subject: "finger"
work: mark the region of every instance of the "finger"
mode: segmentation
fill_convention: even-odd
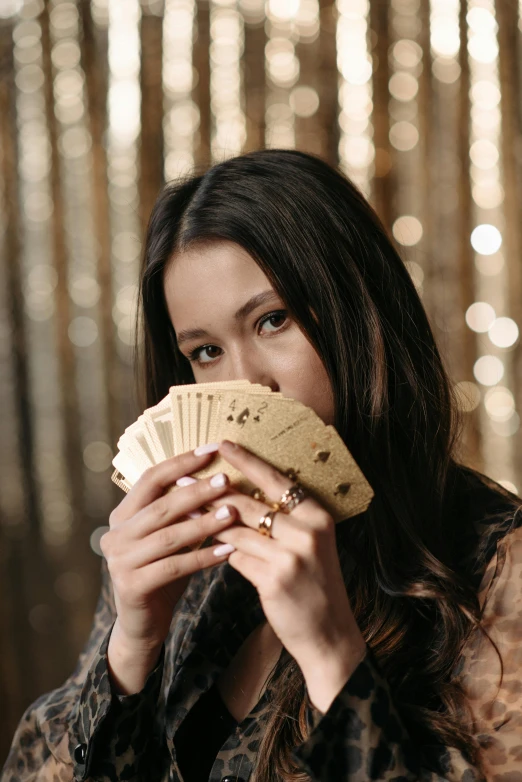
[[[291,480],[265,461],[240,445],[224,440],[219,447],[219,453],[231,464],[242,472],[253,484],[261,489],[266,497],[278,502],[282,496],[295,482]],[[306,519],[310,517],[310,511],[323,511],[320,505],[311,497],[307,497],[291,512],[299,518]]]
[[[176,486],[186,486],[194,484],[198,479],[191,476],[184,476],[176,481]],[[190,519],[195,519],[201,517],[205,511],[205,508],[200,508],[193,511],[187,512],[186,516]]]
[[[183,476],[196,472],[211,462],[217,450],[218,444],[211,444],[206,447],[208,452],[198,455],[192,451],[167,459],[147,469],[111,514],[111,526],[130,518],[163,494],[165,490]],[[209,451],[212,446],[215,450]]]
[[[237,492],[229,492],[223,497],[217,498],[212,505],[216,507],[225,504],[234,506],[237,512],[238,519],[245,525],[258,533],[261,520],[272,509],[267,505],[247,495]],[[288,548],[299,550],[306,544],[306,539],[309,535],[309,527],[303,524],[302,520],[294,518],[290,515],[279,512],[273,516],[271,531],[271,537],[276,540],[283,541]]]
[[[191,575],[196,572],[222,563],[227,560],[230,555],[226,553],[220,557],[213,553],[216,547],[212,546],[184,553],[180,553],[159,559],[141,568],[136,572],[139,582],[136,589],[142,594],[150,594],[160,588],[177,580]]]
[[[215,539],[221,543],[230,543],[239,551],[269,563],[274,561],[278,554],[282,549],[280,543],[273,538],[263,535],[261,535],[250,529],[240,525],[230,526],[214,534]]]
[[[266,582],[270,574],[267,571],[267,564],[261,560],[239,551],[234,551],[228,557],[228,563],[259,590]]]
[[[223,473],[217,473],[209,478],[198,481],[190,485],[179,488],[160,497],[138,513],[133,520],[132,533],[135,537],[143,538],[158,530],[181,520],[181,518],[209,504],[229,490],[229,478]]]
[[[127,558],[127,565],[133,568],[139,568],[187,548],[191,548],[209,537],[215,536],[232,524],[238,518],[234,507],[224,506],[204,514],[197,519],[182,521],[174,525],[159,529],[140,541],[139,545],[134,545]]]

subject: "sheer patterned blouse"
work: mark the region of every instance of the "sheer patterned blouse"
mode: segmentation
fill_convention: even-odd
[[[254,782],[253,771],[270,708],[272,691],[269,685],[249,715],[238,725],[216,698],[214,683],[264,616],[255,588],[226,562],[193,576],[175,612],[161,658],[140,693],[124,697],[112,694],[107,665],[107,645],[116,613],[107,569],[103,566],[103,584],[91,635],[73,673],[61,688],[39,698],[22,716],[0,782],[67,782],[89,780],[153,780],[157,782],[249,782]],[[481,632],[473,632],[455,669],[466,694],[482,751],[486,782],[522,782],[522,518],[509,498],[504,499],[477,478],[461,505],[468,515],[468,533],[461,540],[478,539],[486,524],[492,533],[481,557],[466,565],[476,582],[486,628],[498,651]],[[484,778],[456,749],[428,741],[421,744],[412,738],[394,701],[393,691],[370,650],[324,715],[307,700],[308,739],[292,749],[296,764],[315,782],[362,782],[369,779],[468,782]],[[506,533],[510,513],[512,525]],[[470,560],[463,551],[462,562]]]

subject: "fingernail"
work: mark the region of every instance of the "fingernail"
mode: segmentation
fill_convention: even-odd
[[[194,455],[199,456],[215,452],[219,449],[219,443],[210,443],[208,444],[204,444],[197,447],[194,451]]]
[[[189,476],[185,476],[183,477],[182,477],[176,481],[176,485],[180,486],[181,487],[191,485],[197,482],[197,479],[195,479]]]
[[[231,513],[229,507],[226,505],[222,505],[224,506],[219,507],[215,514],[216,519],[223,520],[231,517]]]
[[[192,519],[198,518],[202,516],[202,514],[201,512],[196,510],[196,511],[187,513],[187,516]]]
[[[231,544],[226,543],[217,547],[213,550],[213,554],[217,557],[225,556],[231,553],[237,549]]]
[[[236,450],[239,448],[238,444],[228,440],[223,440],[220,446],[226,450]]]
[[[225,486],[227,479],[225,473],[218,473],[210,479],[210,485],[216,488]]]

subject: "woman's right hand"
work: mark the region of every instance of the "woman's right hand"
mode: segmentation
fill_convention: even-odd
[[[166,494],[165,490],[178,480],[201,469],[209,463],[214,454],[195,455],[192,451],[166,460],[146,470],[110,516],[110,529],[99,542],[107,563],[113,586],[117,616],[109,641],[108,660],[113,682],[120,693],[127,694],[141,690],[149,673],[156,664],[171,623],[173,612],[193,573],[223,561],[226,556],[216,557],[213,547],[194,550],[189,549],[209,536],[216,535],[234,521],[234,509],[230,508],[228,518],[217,518],[218,508],[195,518],[187,518],[187,514],[196,512],[228,491],[228,480],[224,474],[195,482]]]

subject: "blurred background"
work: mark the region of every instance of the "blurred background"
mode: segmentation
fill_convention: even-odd
[[[464,459],[513,490],[522,490],[522,455],[519,413],[522,407],[522,367],[519,332],[522,309],[522,0],[509,0],[248,0],[0,0],[0,765],[24,708],[38,696],[64,682],[88,634],[99,587],[100,537],[123,494],[109,479],[119,434],[141,413],[135,396],[132,347],[137,278],[143,230],[161,184],[194,167],[204,167],[238,153],[263,147],[289,147],[317,153],[349,174],[371,201],[397,244],[425,304],[465,413]]]

